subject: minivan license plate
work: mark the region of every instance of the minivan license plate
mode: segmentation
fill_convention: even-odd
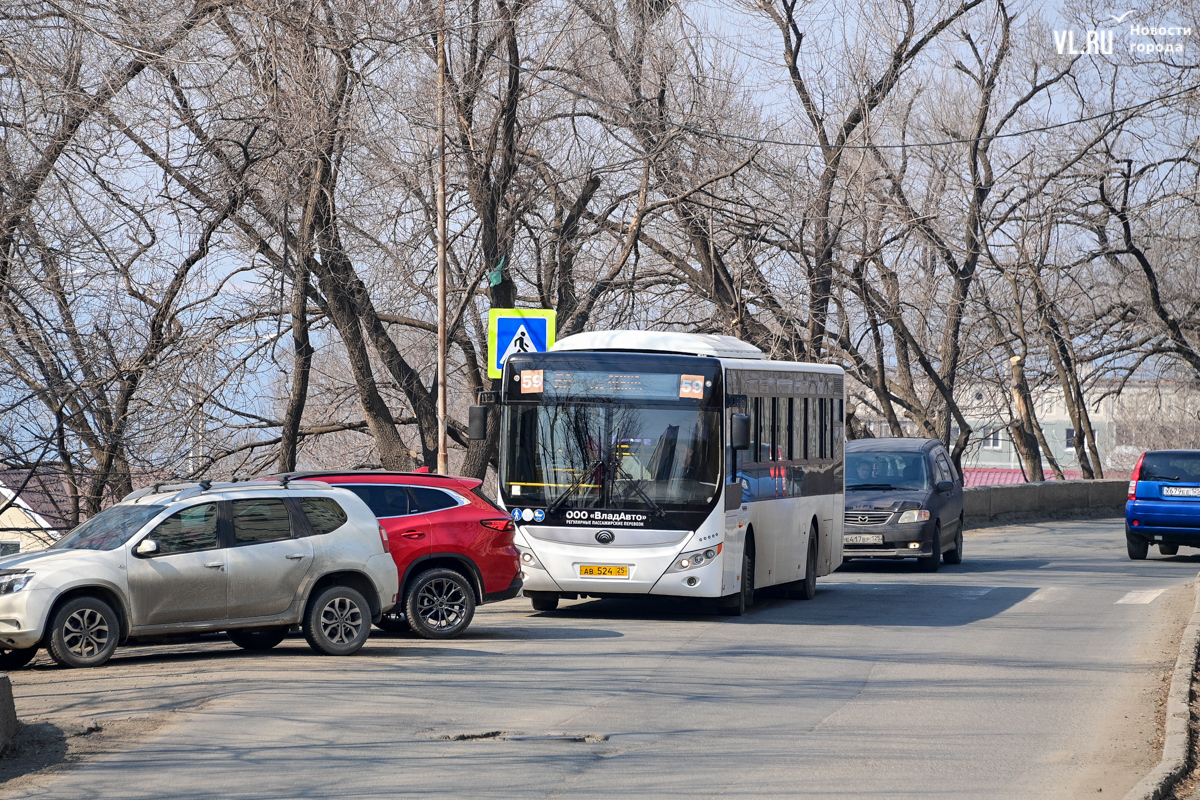
[[[883,541],[883,534],[846,534],[844,537],[844,544],[873,544],[882,545]]]
[[[1162,487],[1162,496],[1189,497],[1200,497],[1200,487],[1181,487],[1166,486]]]
[[[580,577],[622,578],[628,578],[629,574],[629,566],[601,565],[580,565]]]

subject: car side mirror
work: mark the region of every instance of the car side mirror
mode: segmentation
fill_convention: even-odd
[[[943,480],[938,482],[935,486],[935,490],[940,493],[944,493],[952,491],[954,487],[954,481],[947,481]]]
[[[733,450],[746,450],[750,448],[750,419],[748,415],[736,413],[731,415],[730,422],[730,445]]]
[[[488,413],[489,407],[480,405],[472,405],[469,409],[468,432],[468,439],[477,441],[486,439],[487,435]]]
[[[157,542],[151,539],[143,539],[135,548],[135,554],[142,556],[146,556],[156,554],[159,552],[159,547]]]

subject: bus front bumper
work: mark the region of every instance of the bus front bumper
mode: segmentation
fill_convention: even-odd
[[[523,537],[516,544],[522,555],[523,588],[528,591],[574,593],[590,595],[643,594],[700,597],[720,597],[724,554],[700,567],[670,573],[676,557],[686,546],[623,548],[597,547],[579,548],[538,540],[535,548],[530,540]],[[594,577],[581,574],[585,567],[624,567],[627,574],[617,577]],[[534,557],[533,563],[523,560],[526,551]]]

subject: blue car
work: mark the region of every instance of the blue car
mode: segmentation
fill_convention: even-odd
[[[1139,561],[1146,558],[1150,544],[1157,544],[1161,555],[1169,556],[1177,554],[1180,546],[1200,547],[1200,450],[1167,450],[1146,452],[1139,460],[1131,476],[1126,507],[1126,534],[1129,558]]]

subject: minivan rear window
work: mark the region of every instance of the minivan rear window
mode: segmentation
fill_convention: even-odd
[[[1138,479],[1148,481],[1200,483],[1200,452],[1183,452],[1162,451],[1158,452],[1146,452]]]

